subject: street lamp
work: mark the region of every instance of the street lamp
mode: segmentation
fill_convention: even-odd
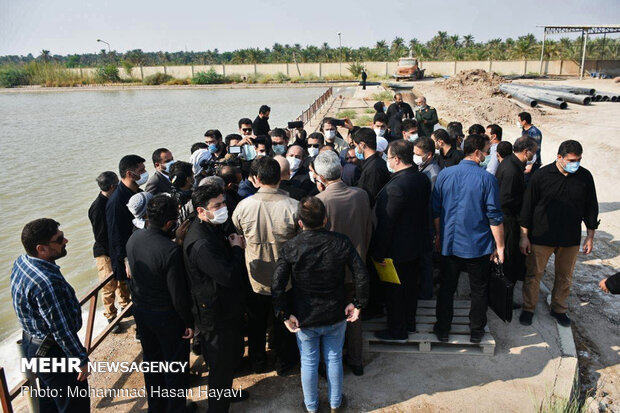
[[[339,38],[340,59],[339,70],[340,72],[340,76],[342,76],[342,51],[341,32],[337,32],[337,34]]]
[[[101,39],[97,39],[97,42],[100,42],[106,44],[108,48],[108,52],[111,53],[110,48],[110,44],[107,42]]]

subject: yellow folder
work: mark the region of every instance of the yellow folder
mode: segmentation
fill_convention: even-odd
[[[401,283],[391,258],[387,258],[383,261],[385,262],[385,266],[383,266],[378,263],[373,259],[373,263],[381,281],[396,284],[401,284]]]

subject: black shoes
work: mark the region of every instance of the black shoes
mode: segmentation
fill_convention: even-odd
[[[117,323],[110,331],[113,334],[120,334],[122,331],[120,324]],[[108,319],[108,324],[110,324],[116,319],[114,318],[110,319]]]
[[[298,363],[294,363],[280,366],[276,366],[276,372],[278,376],[283,377],[289,376],[295,373],[295,368],[297,364]]]
[[[564,327],[570,327],[571,323],[571,321],[569,317],[568,317],[566,313],[558,313],[552,310],[550,313],[552,317],[556,319],[557,323]]]
[[[472,332],[470,336],[470,342],[476,344],[477,344],[481,343],[482,339],[483,338],[485,333],[484,332],[480,333],[481,332],[474,333]]]
[[[406,336],[401,338],[395,337],[387,330],[382,330],[381,331],[377,331],[373,334],[377,339],[388,342],[401,343],[407,343],[408,339],[408,337]]]
[[[519,320],[520,323],[525,326],[530,326],[532,323],[532,321],[534,313],[532,312],[523,310],[520,315]]]
[[[240,390],[240,393],[231,398],[231,403],[236,403],[241,402],[247,400],[250,396],[249,392],[246,390]]]
[[[331,408],[331,413],[340,413],[345,411],[347,407],[347,399],[345,395],[343,394],[342,393],[341,399],[341,403],[339,407],[337,408]]]
[[[355,376],[362,376],[364,373],[363,365],[354,365],[349,363],[345,357],[344,362],[344,364],[348,366],[351,370]]]
[[[438,330],[435,326],[433,329],[433,332],[436,336],[439,342],[448,342],[449,340],[449,332],[445,332]]]

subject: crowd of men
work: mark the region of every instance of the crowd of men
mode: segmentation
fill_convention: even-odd
[[[104,171],[96,178],[100,193],[88,211],[95,239],[93,250],[100,280],[112,277],[102,290],[105,316],[111,323],[130,302],[145,361],[188,361],[190,350],[203,355],[209,370],[209,389],[229,389],[245,352],[245,336],[251,369],[258,374],[270,370],[267,345],[275,356],[275,370],[280,377],[291,374],[300,362],[305,410],[318,411],[318,372],[327,377],[331,412],[345,410],[347,401],[342,393],[343,363],[356,375],[364,375],[360,310],[366,319],[387,314],[387,329],[374,333],[379,340],[404,343],[416,330],[417,299],[437,298],[435,333],[439,341],[448,342],[453,316],[453,300],[461,270],[468,273],[471,290],[470,341],[480,344],[487,324],[488,284],[492,263],[501,263],[509,280],[523,282],[521,324],[531,325],[538,299],[541,279],[551,253],[556,256],[551,313],[563,327],[569,325],[567,300],[581,239],[581,222],[588,228],[582,252],[590,254],[598,221],[598,206],[592,174],[580,165],[583,148],[576,140],[563,141],[554,160],[543,167],[541,156],[542,135],[526,111],[518,115],[523,134],[512,142],[504,141],[500,125],[472,125],[466,134],[458,121],[439,128],[437,112],[420,96],[413,110],[398,93],[389,108],[377,103],[372,127],[356,127],[347,119],[324,118],[319,131],[307,135],[303,128],[271,128],[268,121],[271,109],[263,104],[256,119],[241,118],[237,132],[224,137],[218,129],[207,130],[203,140],[192,145],[187,163],[163,147],[152,152],[152,167],[139,155],[126,155],[119,161],[118,172]],[[78,357],[83,368],[89,357],[76,335],[82,324],[79,303],[55,261],[65,255],[67,240],[55,220],[45,218],[28,223],[21,234],[26,253],[16,260],[11,278],[13,304],[24,331],[23,346],[27,357],[46,356],[39,351],[45,341],[57,357]],[[145,385],[149,388],[187,389],[188,371],[181,373],[145,373]],[[183,395],[165,398],[148,392],[149,412],[182,412],[191,409]],[[75,382],[85,387],[87,373],[38,375],[43,387],[58,388]],[[89,411],[87,398],[44,400],[50,411]],[[209,412],[228,412],[230,403],[244,400],[250,395],[245,390],[234,397],[208,398]],[[393,263],[400,283],[381,281],[376,270]],[[601,281],[601,290],[618,292],[618,277]]]

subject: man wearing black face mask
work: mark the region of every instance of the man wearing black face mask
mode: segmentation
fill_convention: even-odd
[[[253,132],[255,136],[264,135],[268,135],[269,131],[271,130],[268,122],[270,113],[270,107],[266,105],[262,105],[259,110],[259,113],[252,125]]]
[[[153,411],[182,412],[186,411],[186,399],[182,394],[188,388],[189,370],[189,341],[193,336],[194,323],[190,306],[191,300],[184,267],[182,249],[171,240],[177,225],[178,213],[178,202],[172,197],[161,194],[150,200],[147,209],[149,224],[147,228],[134,232],[127,244],[127,256],[132,276],[130,284],[132,295],[134,317],[141,336],[141,344],[145,362],[174,362],[183,363],[183,372],[173,373],[145,373],[145,384],[147,389],[149,409]],[[157,396],[151,389],[168,390],[179,396],[175,397]]]

